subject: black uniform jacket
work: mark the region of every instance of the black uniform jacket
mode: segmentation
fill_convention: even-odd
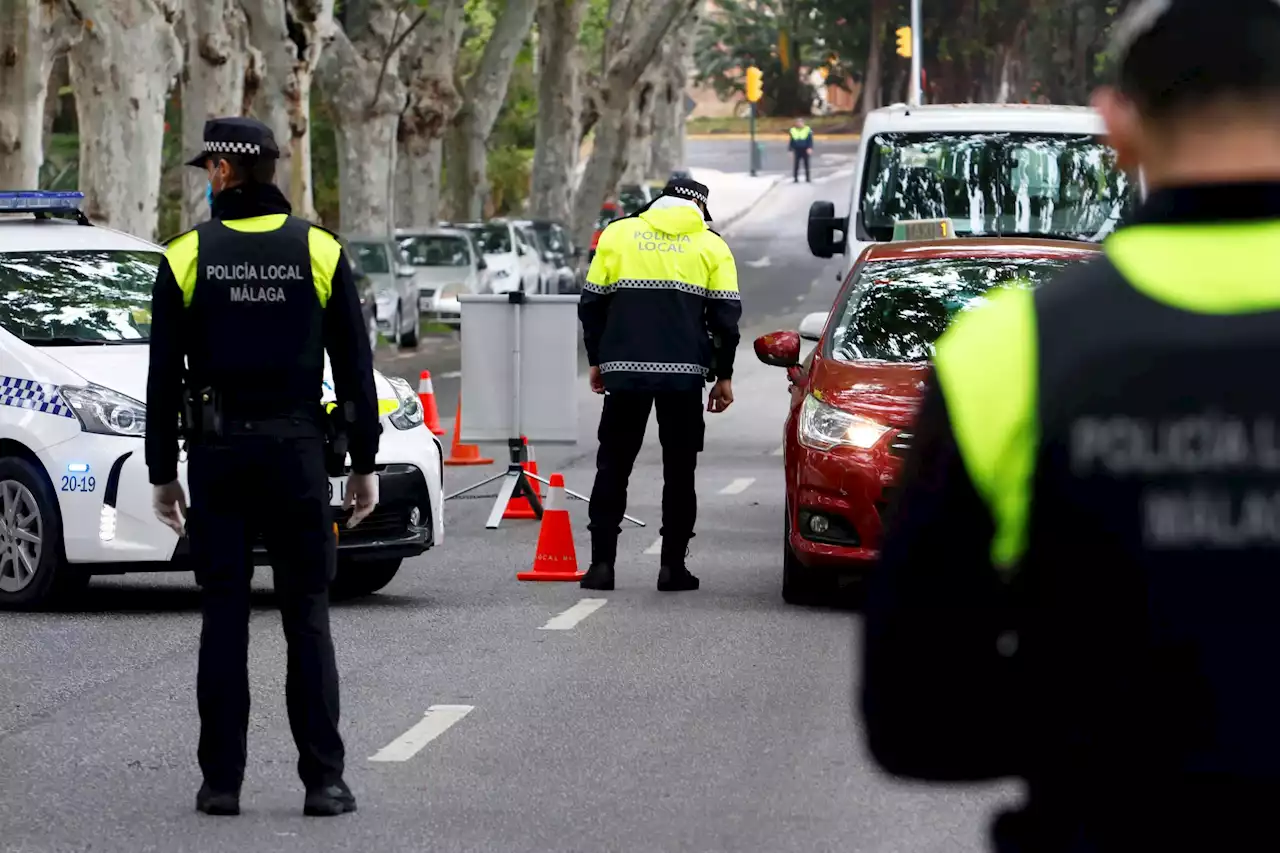
[[[855,690],[870,754],[890,773],[907,778],[953,782],[1019,778],[1028,782],[1026,807],[996,820],[995,847],[1007,851],[1245,850],[1274,848],[1271,812],[1280,793],[1280,393],[1280,184],[1245,184],[1158,190],[1108,243],[1107,257],[1075,268],[1036,292],[1028,384],[1034,393],[1031,429],[1039,439],[1026,485],[1025,544],[1013,566],[1000,566],[993,545],[1000,525],[1022,517],[997,511],[1009,494],[985,491],[965,442],[980,443],[999,415],[972,414],[963,424],[939,359],[917,418],[914,445],[866,596],[860,681]],[[1012,460],[989,466],[1005,479]],[[1112,246],[1147,247],[1124,255]]]
[[[290,217],[290,203],[275,186],[250,184],[227,189],[214,199],[213,219],[225,222],[277,215],[271,229],[242,232],[209,223],[170,242],[199,235],[197,272],[187,275],[185,292],[166,257],[159,270],[153,293],[147,411],[146,457],[152,484],[165,484],[177,478],[178,425],[184,381],[218,386],[228,409],[256,419],[310,413],[322,418],[323,352],[329,353],[336,398],[346,415],[352,471],[372,473],[380,430],[369,337],[349,262],[333,236],[306,222]],[[315,277],[323,275],[328,287],[316,288]],[[185,376],[187,370],[208,375]]]

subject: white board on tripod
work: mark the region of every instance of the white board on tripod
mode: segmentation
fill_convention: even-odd
[[[463,424],[461,440],[465,443],[505,442],[509,438],[525,435],[531,444],[573,444],[577,442],[578,408],[578,324],[576,295],[526,295],[523,304],[511,304],[506,294],[461,295]],[[521,312],[519,385],[517,389],[513,351],[517,312]],[[513,408],[518,392],[521,410],[518,415]]]

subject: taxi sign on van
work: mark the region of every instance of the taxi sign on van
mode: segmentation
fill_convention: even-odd
[[[899,221],[895,223],[892,237],[892,241],[905,241],[947,239],[955,238],[954,225],[949,217],[939,219],[931,219]]]

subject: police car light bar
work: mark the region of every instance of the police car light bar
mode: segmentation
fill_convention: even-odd
[[[83,192],[47,191],[0,191],[0,213],[21,212],[79,212],[84,198]]]
[[[901,221],[895,222],[891,241],[902,241],[948,239],[952,239],[956,237],[952,220],[948,218]]]

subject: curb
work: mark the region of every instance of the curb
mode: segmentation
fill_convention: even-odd
[[[755,210],[783,180],[784,176],[777,176],[757,199],[728,219],[712,223],[722,235],[727,233],[733,226]]]
[[[734,133],[716,133],[686,134],[686,141],[744,141],[752,139],[749,133],[732,132]],[[830,134],[814,134],[820,145],[823,141],[852,142],[860,140],[861,134],[851,133],[834,133]],[[786,134],[774,133],[757,133],[754,138],[758,141],[788,141],[790,137]]]

